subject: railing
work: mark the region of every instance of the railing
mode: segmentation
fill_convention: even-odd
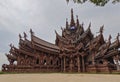
[[[44,66],[46,65],[40,65],[42,66],[38,65],[31,66],[29,65],[6,65],[5,69],[1,70],[4,72],[60,72],[61,70],[60,66],[46,66],[48,65]]]

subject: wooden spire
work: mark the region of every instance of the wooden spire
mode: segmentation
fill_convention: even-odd
[[[118,32],[117,38],[116,36],[117,40],[119,40],[119,38],[120,34]]]
[[[110,34],[108,40],[109,44],[111,44],[111,42],[112,36]]]
[[[19,39],[22,39],[22,37],[20,33],[19,35]]]
[[[69,25],[68,24],[68,19],[66,17],[66,28],[67,30]]]
[[[30,34],[33,35],[34,35],[34,31],[33,33],[32,29],[30,29]]]
[[[79,22],[78,15],[76,15],[77,21],[77,28],[79,26]]]
[[[91,26],[91,23],[90,21],[88,28],[92,27]]]
[[[100,33],[101,34],[102,34],[104,29],[104,25],[102,26],[101,26],[99,31]]]
[[[73,9],[71,9],[71,21],[70,26],[72,26],[70,27],[75,26],[74,17],[73,13]]]
[[[27,39],[27,35],[24,31],[24,39],[26,40]]]

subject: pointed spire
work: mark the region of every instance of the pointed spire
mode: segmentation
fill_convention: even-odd
[[[77,21],[77,28],[79,26],[79,22],[78,15],[76,15]]]
[[[62,33],[64,31],[63,27],[61,27]]]
[[[90,32],[91,30],[91,26],[89,24],[88,29]]]
[[[120,34],[118,32],[116,39],[119,40],[119,38]]]
[[[119,32],[116,38],[117,38],[118,46],[120,43],[120,39],[119,41],[120,34]]]
[[[33,37],[34,33],[31,28],[30,28],[31,40],[33,43]]]
[[[81,27],[84,27],[84,22],[82,22]]]
[[[24,31],[24,39],[26,40],[27,39],[27,35]]]
[[[67,30],[69,25],[68,24],[68,19],[66,17],[66,28]]]
[[[58,35],[57,31],[55,30],[56,35]]]
[[[34,35],[34,31],[33,33],[32,29],[30,29],[30,34],[33,35]]]
[[[67,4],[69,3],[69,0],[66,0]]]
[[[81,25],[80,23],[80,26],[84,32],[84,23],[83,21]]]
[[[9,45],[11,48],[13,46],[11,42]]]
[[[74,17],[73,13],[73,9],[71,9],[71,21],[70,26],[72,26],[70,27],[75,26]]]
[[[108,41],[111,42],[112,37],[113,36],[109,35]]]
[[[22,37],[20,33],[19,35],[19,39],[22,39]]]
[[[108,49],[111,43],[112,36],[110,35],[109,34],[108,43],[110,43],[105,45],[108,47]],[[106,43],[106,40],[105,41]]]
[[[90,28],[91,26],[91,22],[90,22],[88,27]]]
[[[104,29],[104,25],[102,26],[101,26],[99,31],[100,33],[101,34],[102,34]]]

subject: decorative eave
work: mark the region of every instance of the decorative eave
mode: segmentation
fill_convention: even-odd
[[[64,43],[68,43],[68,42],[65,37],[60,36],[55,30],[56,36],[56,40],[60,41]]]
[[[16,56],[10,54],[6,54],[6,57],[9,59],[13,60],[17,60]]]
[[[59,52],[59,47],[58,47],[54,44],[48,42],[37,37],[33,35],[32,37],[34,44],[35,45],[39,47],[41,46],[41,48],[43,48],[47,50],[54,51],[52,52],[56,51]]]
[[[103,57],[104,58],[112,57],[118,55],[119,51],[117,50],[112,50],[106,53],[108,54]]]

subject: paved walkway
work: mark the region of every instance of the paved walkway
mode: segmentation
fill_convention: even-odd
[[[50,74],[1,74],[0,77],[0,82],[120,82],[120,75],[101,74],[61,74],[54,73]]]

